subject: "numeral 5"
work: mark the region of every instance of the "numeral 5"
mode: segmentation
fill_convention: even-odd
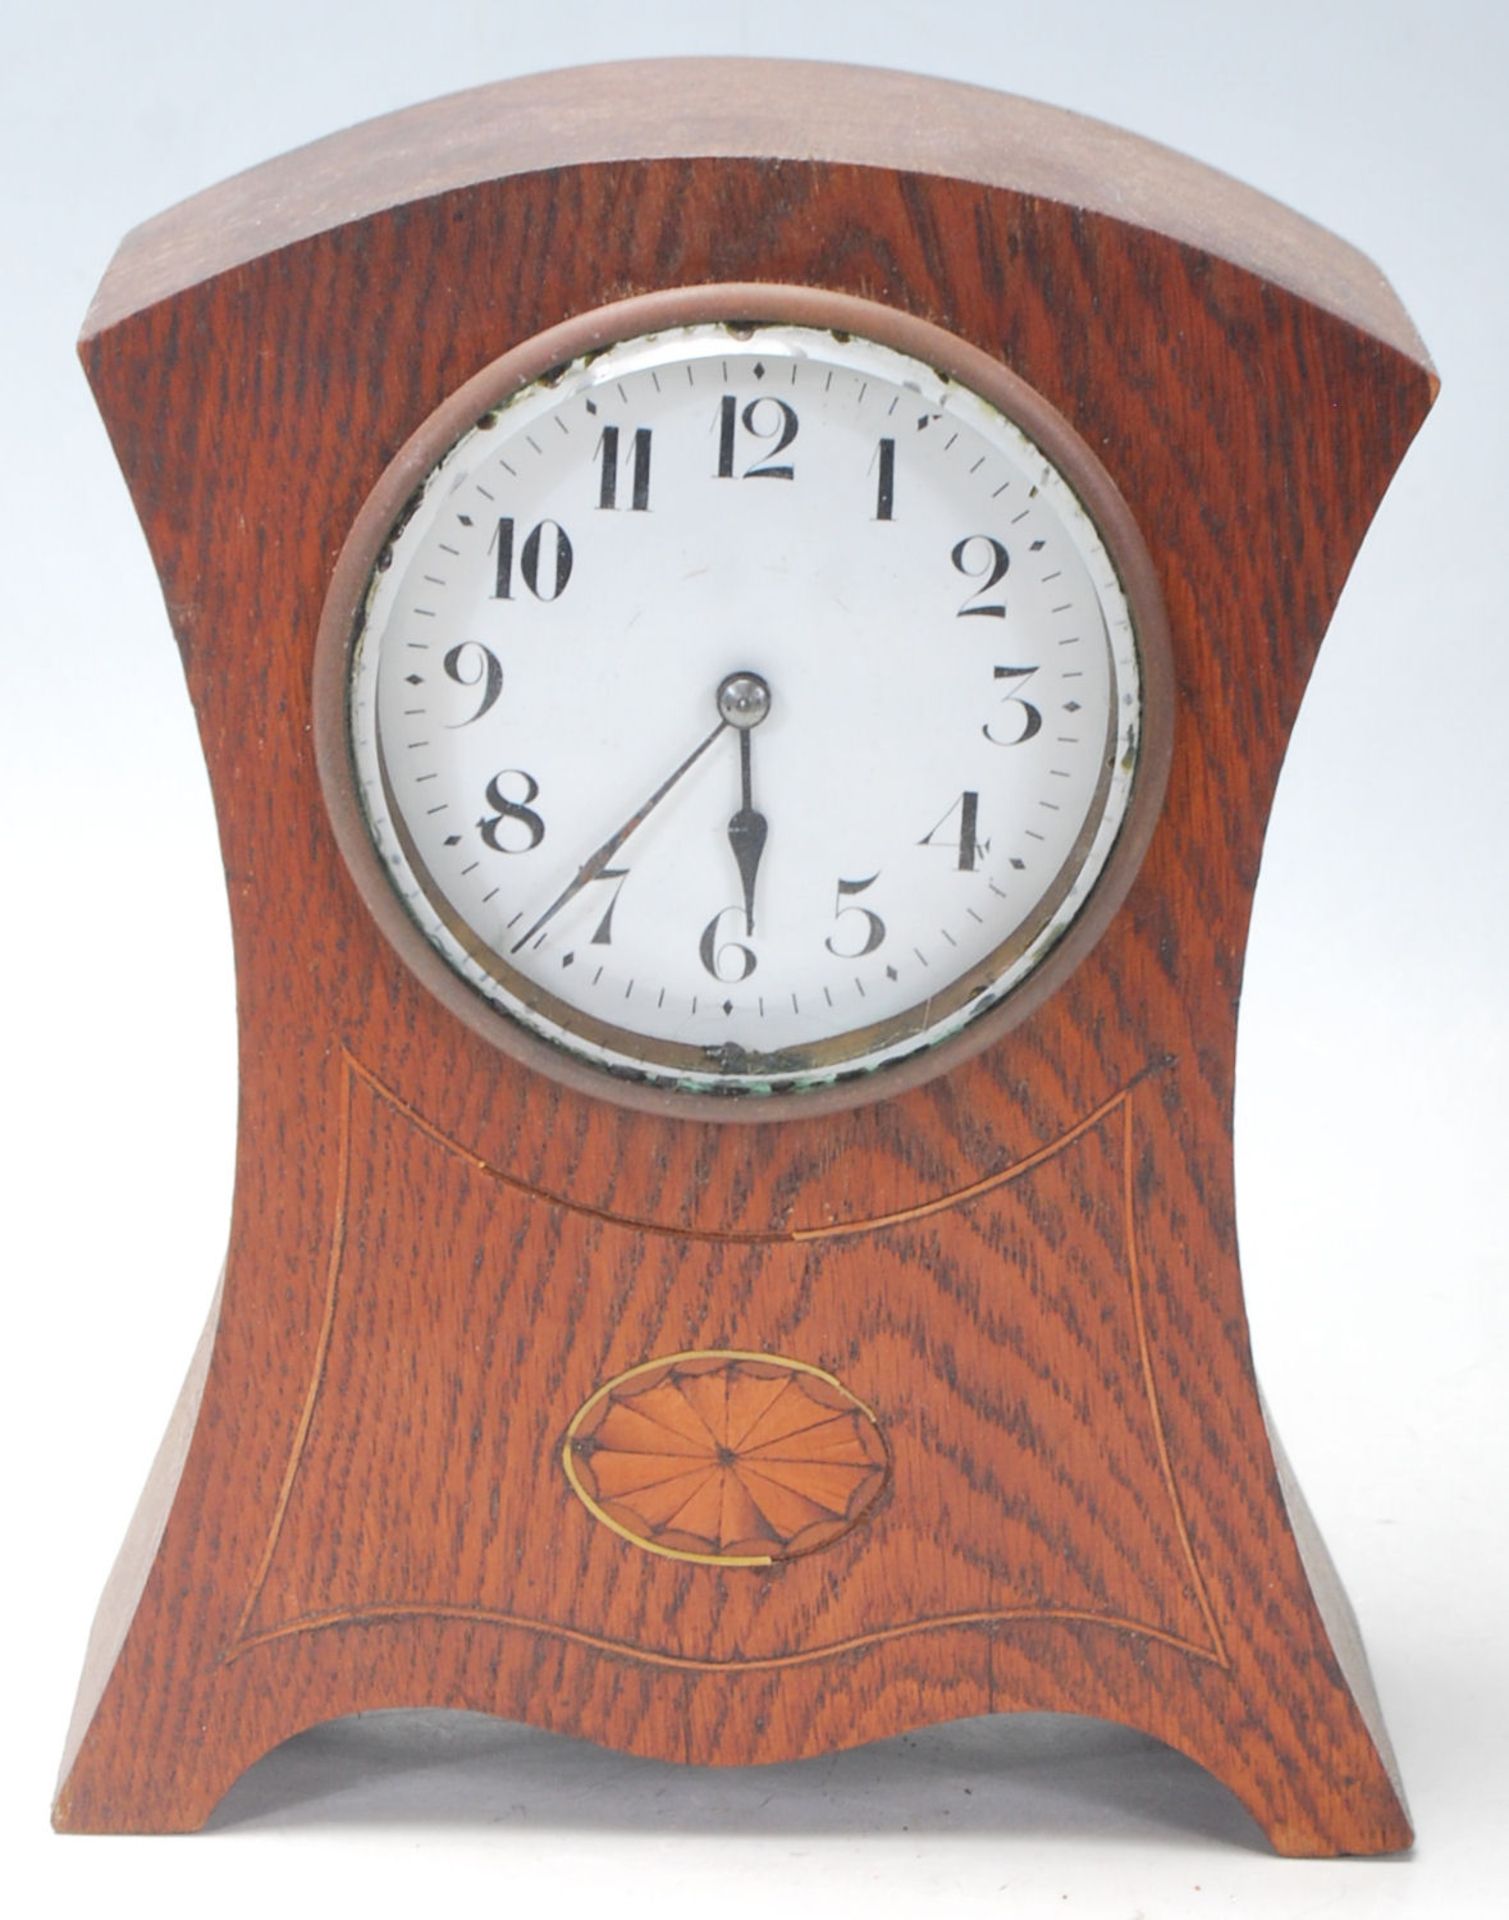
[[[837,880],[835,922],[849,922],[842,935],[845,945],[837,944],[835,934],[828,935],[824,943],[828,951],[836,957],[852,960],[863,957],[875,951],[886,937],[885,924],[879,915],[867,907],[843,905],[845,900],[868,890],[879,877],[878,872],[863,880]],[[857,936],[861,944],[852,944]]]

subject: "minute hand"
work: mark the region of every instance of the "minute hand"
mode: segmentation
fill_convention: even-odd
[[[730,722],[721,720],[641,805],[627,821],[585,861],[569,884],[514,944],[510,951],[515,954],[589,884],[602,873],[622,845],[726,729]]]

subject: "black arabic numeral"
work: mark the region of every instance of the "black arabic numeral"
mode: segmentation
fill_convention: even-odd
[[[719,478],[734,478],[735,437],[737,422],[737,402],[735,396],[730,394],[721,397],[719,414],[719,454],[717,472]]]
[[[525,539],[521,554],[521,570],[527,587],[536,598],[548,602],[557,599],[564,590],[570,578],[573,562],[573,552],[570,540],[563,528],[553,521],[545,520],[538,524]],[[554,534],[549,590],[542,587],[540,577],[542,545],[547,529],[552,529]]]
[[[1010,565],[1009,554],[1003,544],[992,536],[978,534],[965,537],[954,546],[951,556],[952,564],[958,572],[980,583],[958,608],[956,617],[984,616],[1004,618],[1006,613],[1005,601],[985,602],[982,598],[1004,577]]]
[[[835,913],[836,922],[861,918],[865,928],[861,945],[846,948],[836,945],[833,933],[827,936],[824,943],[830,953],[839,958],[849,960],[861,958],[873,953],[886,938],[886,927],[881,917],[869,908],[844,904],[845,900],[867,891],[879,877],[878,872],[863,880],[838,880],[837,885]],[[852,935],[859,930],[852,927],[845,931]]]
[[[514,521],[512,517],[502,517],[498,521],[493,540],[489,545],[489,552],[496,550],[495,586],[492,597],[506,600],[512,598],[512,581],[514,557]]]
[[[648,510],[653,431],[645,426],[634,430],[630,453],[631,511],[643,512]],[[606,511],[618,508],[618,490],[620,431],[616,425],[606,425],[603,429],[599,445],[601,464],[599,508]]]
[[[989,842],[977,838],[978,792],[966,789],[918,845],[957,849],[957,866],[959,871],[974,871],[978,857],[989,850]],[[958,829],[956,838],[940,838],[943,829],[954,819],[958,815]]]
[[[738,984],[748,979],[755,970],[757,963],[756,955],[750,947],[736,940],[719,941],[719,929],[722,919],[729,914],[736,914],[743,920],[744,908],[740,905],[726,907],[715,914],[704,930],[699,943],[699,954],[706,971],[722,984]],[[721,970],[728,955],[736,955],[736,972],[726,972]]]
[[[877,521],[888,522],[893,520],[895,471],[895,440],[889,436],[879,440],[878,453],[877,504],[875,517]]]
[[[1041,710],[1015,692],[1006,694],[1001,705],[1015,709],[1019,722],[1018,730],[1008,739],[992,731],[992,723],[986,722],[982,729],[985,738],[993,744],[1008,746],[1020,745],[1031,739],[1040,731],[1043,724]],[[995,680],[1023,683],[1038,671],[1038,667],[1010,667],[997,665],[993,671]]]
[[[593,878],[598,881],[618,883],[614,888],[606,909],[591,938],[590,944],[610,945],[612,940],[612,924],[615,909],[630,868],[605,868]]]
[[[755,439],[775,442],[765,453],[764,464],[747,466],[742,478],[761,477],[792,480],[795,468],[789,463],[778,463],[778,456],[794,442],[799,430],[798,416],[788,403],[771,395],[763,395],[747,403],[740,414],[736,395],[722,395],[719,413],[719,450],[717,478],[736,478],[735,465],[736,428],[741,422],[745,432]]]
[[[544,520],[536,525],[524,539],[519,555],[519,569],[528,590],[535,598],[548,603],[560,597],[570,579],[574,556],[570,538],[559,524],[551,520]],[[513,598],[515,524],[512,517],[500,517],[489,551],[497,552],[493,598],[508,600]],[[550,563],[548,577],[542,584],[541,560],[548,551]]]
[[[476,642],[465,642],[451,648],[443,658],[443,671],[458,686],[483,689],[476,711],[460,722],[447,723],[450,731],[471,724],[482,717],[496,704],[503,688],[503,670],[495,654],[488,648]]]
[[[488,804],[498,810],[493,816],[480,818],[477,825],[484,843],[495,852],[512,855],[526,853],[537,847],[545,837],[545,822],[531,804],[539,795],[539,784],[526,770],[506,769],[490,780],[485,791]],[[522,845],[510,844],[502,838],[505,821],[517,823],[527,837]],[[502,781],[516,778],[524,782],[525,790],[520,800],[509,799],[502,791]]]

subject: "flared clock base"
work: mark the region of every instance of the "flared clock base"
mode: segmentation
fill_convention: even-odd
[[[1090,1712],[1144,1730],[1189,1755],[1237,1796],[1281,1856],[1376,1855],[1407,1849],[1414,1837],[1363,1667],[1337,1667],[1320,1722],[1307,1719],[1303,1744],[1272,1729],[1308,1709],[1279,1697],[1245,1700],[1226,1674],[1174,1647],[1083,1625],[940,1625],[927,1629],[924,1646],[876,1640],[793,1669],[714,1675],[641,1662],[587,1636],[556,1635],[436,1609],[413,1613],[377,1604],[359,1624],[314,1626],[308,1635],[263,1643],[195,1684],[132,1701],[114,1687],[71,1754],[52,1815],[59,1832],[166,1834],[199,1830],[242,1774],[281,1742],[325,1720],[376,1709],[429,1705],[486,1712],[666,1760],[697,1763],[775,1761],[832,1751],[948,1718],[1026,1710]],[[1055,1678],[1068,1656],[1094,1677],[1082,1693]],[[1318,1738],[1336,1755],[1337,1774],[1316,1775],[1313,1751]],[[759,1731],[744,1743],[727,1731],[739,1724]],[[1337,1622],[1336,1643],[1349,1639],[1349,1624]]]
[[[65,1830],[166,1831],[199,1827],[241,1771],[283,1739],[323,1720],[377,1707],[468,1707],[663,1760],[727,1764],[787,1760],[977,1713],[1051,1709],[1122,1721],[1187,1753],[1233,1790],[1284,1854],[1378,1853],[1407,1846],[1411,1835],[1350,1616],[1292,1482],[1252,1465],[1269,1448],[1254,1388],[1229,1385],[1220,1417],[1240,1444],[1236,1477],[1225,1445],[1202,1443],[1153,1334],[1172,1307],[1145,1251],[1150,1222],[1135,1177],[1160,1136],[1159,1071],[1134,1084],[998,1175],[911,1219],[855,1222],[730,1244],[658,1234],[634,1271],[638,1229],[527,1190],[448,1140],[351,1056],[341,1057],[330,1249],[301,1377],[285,1388],[282,1452],[260,1454],[235,1436],[268,1394],[232,1323],[233,1273],[103,1608],[55,1813]],[[611,1349],[634,1364],[600,1366],[600,1327],[540,1318],[539,1298],[586,1271],[621,1275]],[[391,1198],[383,1235],[351,1234],[356,1172]],[[1056,1239],[1070,1204],[1114,1230],[1068,1260]],[[544,1264],[499,1265],[497,1250],[542,1241]],[[633,1327],[650,1315],[663,1325],[663,1351],[645,1355]],[[760,1277],[736,1320],[721,1306],[751,1269]],[[1207,1517],[1241,1512],[1238,1538]]]

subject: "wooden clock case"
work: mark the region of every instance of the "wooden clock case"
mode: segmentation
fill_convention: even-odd
[[[1435,393],[1428,357],[1385,281],[1351,249],[1256,194],[1141,140],[1029,103],[900,75],[782,63],[673,61],[555,74],[478,90],[366,125],[245,174],[150,222],[124,242],[87,319],[81,351],[159,569],[209,764],[230,891],[242,1047],[235,1209],[224,1277],[161,1454],[100,1609],[68,1741],[54,1819],[70,1831],[193,1829],[250,1762],[302,1727],[364,1707],[478,1708],[663,1759],[741,1763],[811,1754],[953,1716],[1034,1708],[1096,1714],[1146,1730],[1207,1766],[1286,1853],[1380,1852],[1407,1846],[1411,1830],[1351,1617],[1264,1417],[1250,1357],[1235,1237],[1231,1132],[1236,1013],[1247,922],[1274,785],[1308,672],[1367,522]],[[526,1064],[430,993],[382,934],[336,844],[313,750],[315,640],[347,533],[396,452],[454,391],[505,352],[584,311],[667,288],[750,282],[827,289],[935,322],[1025,380],[1092,446],[1144,534],[1169,618],[1174,715],[1166,797],[1131,889],[1077,969],[1007,1035],[945,1074],[842,1111],[736,1124],[626,1106]],[[758,1553],[618,1504],[594,1478],[633,1409],[777,1391],[810,1398],[827,1453],[785,1473],[786,1516]]]

